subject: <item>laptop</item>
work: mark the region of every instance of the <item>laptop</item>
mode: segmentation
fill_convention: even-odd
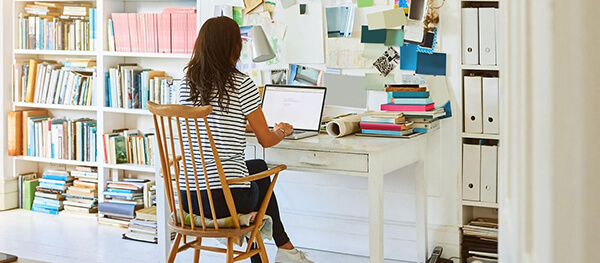
[[[283,122],[290,123],[294,129],[294,133],[284,138],[295,140],[318,135],[320,128],[326,93],[326,87],[284,85],[274,85],[266,84],[263,94],[262,107],[269,128],[273,128],[273,124]]]

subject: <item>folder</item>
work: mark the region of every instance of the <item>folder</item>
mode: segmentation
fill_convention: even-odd
[[[496,17],[495,19],[496,13],[495,8],[479,8],[479,40],[480,48],[479,46],[480,58],[480,65],[496,65]]]
[[[482,93],[483,105],[483,133],[488,134],[499,134],[499,78],[482,78],[483,89]]]
[[[483,133],[482,108],[482,77],[469,77],[465,76],[464,79],[464,131],[468,133]]]
[[[478,8],[463,8],[462,11],[462,63],[466,65],[479,65],[479,36],[478,13]]]
[[[497,162],[498,158],[497,153],[497,146],[481,146],[481,157],[480,196],[480,200],[484,202],[497,203]]]
[[[481,146],[479,145],[463,144],[463,175],[462,182],[463,200],[480,201],[480,183],[481,161]]]

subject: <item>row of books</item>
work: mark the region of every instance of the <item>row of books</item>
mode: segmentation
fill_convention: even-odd
[[[463,226],[462,257],[464,258],[469,262],[477,262],[494,263],[498,262],[498,220],[491,218],[477,218]]]
[[[124,228],[128,227],[131,220],[135,218],[135,211],[148,207],[152,195],[149,190],[153,182],[146,179],[134,179],[126,178],[119,181],[111,181],[107,182],[106,189],[103,193],[105,200],[98,205],[99,217],[99,222],[105,224],[116,225]]]
[[[27,156],[61,159],[75,160],[79,161],[92,162],[96,162],[96,148],[97,132],[96,121],[88,118],[84,118],[72,120],[64,118],[52,118],[48,116],[38,116],[36,117],[30,117],[23,121],[27,123],[28,127],[28,133],[23,135],[27,137]]]
[[[105,163],[112,164],[120,164],[127,163],[145,165],[154,165],[153,156],[153,147],[154,133],[149,133],[143,134],[137,130],[121,129],[117,129],[103,135],[103,139],[105,155]]]
[[[195,7],[168,7],[163,9],[162,13],[113,13],[108,22],[108,31],[109,51],[128,52],[167,53],[191,53],[196,39],[197,30],[197,13]]]
[[[162,104],[174,104],[178,103],[179,95],[179,87],[181,80],[167,76],[165,72],[148,69],[144,69],[135,64],[120,64],[115,68],[110,68],[109,72],[105,73],[105,106],[117,108],[136,109],[147,109],[147,102],[151,101]]]
[[[68,2],[64,3],[52,2],[35,2],[32,4],[26,4],[23,12],[19,13],[17,24],[18,24],[18,39],[17,48],[22,49],[55,50],[89,51],[93,51],[96,43],[97,35],[96,19],[97,9],[92,7],[90,3],[74,3]]]
[[[96,61],[88,59],[79,59],[67,58],[64,64],[54,61],[39,61],[34,59],[19,61],[15,61],[14,66],[13,91],[13,101],[18,102],[25,102],[70,105],[83,105],[88,106],[93,105],[94,79],[94,74]]]

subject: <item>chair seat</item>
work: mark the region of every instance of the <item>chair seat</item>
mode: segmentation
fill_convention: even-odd
[[[174,232],[182,234],[182,235],[199,237],[218,238],[237,237],[245,235],[249,233],[254,230],[256,226],[254,224],[249,226],[241,226],[240,229],[232,228],[220,228],[216,230],[212,227],[202,230],[202,226],[195,226],[195,230],[192,230],[191,226],[187,225],[183,226],[175,224],[174,220],[169,220],[169,225]]]

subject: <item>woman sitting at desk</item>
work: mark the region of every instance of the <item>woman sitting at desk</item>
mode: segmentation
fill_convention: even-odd
[[[260,97],[256,86],[250,78],[236,69],[236,64],[239,59],[242,46],[240,30],[236,22],[228,17],[218,17],[207,20],[202,27],[196,40],[192,57],[186,68],[186,72],[180,88],[180,101],[182,105],[197,106],[211,105],[214,111],[207,117],[223,167],[227,179],[244,177],[268,170],[267,164],[262,160],[244,160],[246,142],[245,133],[247,129],[254,132],[260,144],[264,147],[271,147],[277,144],[286,136],[293,132],[293,127],[287,123],[276,124],[270,131],[260,106]],[[294,248],[285,231],[280,218],[276,197],[272,195],[265,213],[273,218],[273,237],[278,248],[275,262],[280,263],[294,262],[311,263],[306,257],[305,253]],[[270,184],[270,177],[250,183],[234,184],[230,185],[236,208],[239,213],[248,213],[258,210]],[[217,218],[221,218],[230,216],[220,184],[218,173],[215,166],[207,167],[208,177],[211,183],[211,189]],[[197,186],[193,184],[191,198],[194,209],[198,209],[196,190]],[[200,183],[199,187],[202,200],[208,200],[205,184]],[[198,140],[195,130],[190,130],[193,147],[198,147]],[[188,202],[186,194],[181,194],[181,201],[187,213]],[[210,213],[208,202],[203,205],[205,215]],[[204,126],[200,125],[200,134],[205,138],[206,132]],[[184,151],[189,152],[190,146],[184,138]],[[262,262],[257,254],[252,258],[252,262]],[[212,154],[207,154],[207,163],[211,163]],[[192,211],[199,215],[201,211]],[[190,161],[191,156],[184,156]],[[195,163],[202,163],[198,158]]]

